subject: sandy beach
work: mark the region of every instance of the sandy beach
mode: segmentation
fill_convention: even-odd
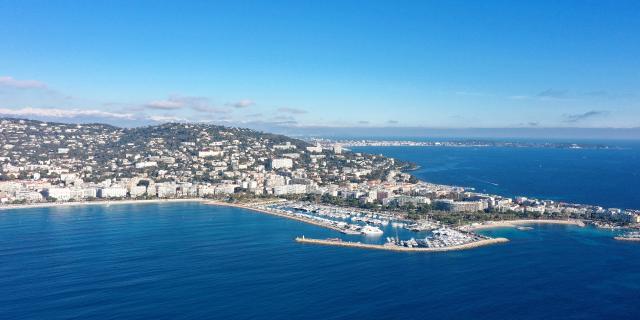
[[[494,228],[498,228],[515,227],[523,225],[532,224],[549,224],[570,225],[574,225],[582,227],[586,226],[582,220],[564,220],[542,219],[524,219],[522,220],[496,221],[492,221],[479,224],[474,224],[461,227],[462,229],[469,230],[480,230]]]

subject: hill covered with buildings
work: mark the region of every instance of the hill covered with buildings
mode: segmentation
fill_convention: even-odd
[[[135,128],[122,128],[101,124],[70,124],[45,122],[21,119],[1,119],[0,124],[0,164],[2,168],[0,180],[4,181],[1,198],[7,201],[81,200],[95,198],[181,197],[206,196],[243,192],[259,195],[283,195],[325,191],[344,182],[357,183],[379,179],[394,179],[407,164],[380,156],[346,152],[339,145],[323,147],[288,137],[246,129],[205,124],[173,123]]]
[[[405,217],[427,217],[450,223],[517,218],[574,218],[603,220],[618,223],[640,223],[640,211],[523,198],[512,198],[480,193],[460,187],[433,184],[418,180],[406,171],[414,165],[380,155],[362,154],[343,149],[340,144],[313,144],[284,136],[247,129],[195,123],[172,123],[134,128],[123,128],[102,124],[70,124],[6,118],[0,120],[0,204],[6,204],[131,199],[219,198],[229,200],[261,197],[287,197],[344,206],[390,211]]]

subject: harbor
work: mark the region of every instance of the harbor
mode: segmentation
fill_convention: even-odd
[[[513,228],[523,231],[531,230],[530,224],[552,224],[586,226],[581,220],[537,220],[533,219],[505,221],[494,221],[469,225],[453,228],[434,221],[426,220],[415,221],[400,219],[389,213],[316,204],[307,202],[279,200],[275,201],[248,203],[242,204],[212,201],[206,202],[211,205],[230,206],[267,214],[298,221],[339,232],[349,238],[340,238],[336,237],[324,239],[307,238],[303,236],[294,239],[299,243],[325,245],[395,251],[438,252],[470,249],[493,244],[509,242],[507,238],[492,238],[475,232],[479,230],[504,227]],[[640,237],[632,239],[628,237],[616,237],[617,240],[640,241]]]
[[[338,231],[346,235],[363,235],[375,238],[393,230],[402,229],[410,230],[411,221],[398,218],[391,214],[383,212],[377,212],[353,208],[346,208],[324,205],[314,204],[307,202],[283,201],[252,205],[247,208],[298,220]],[[432,230],[436,228],[436,223],[431,223]],[[423,223],[421,225],[423,229],[421,231],[427,230]]]

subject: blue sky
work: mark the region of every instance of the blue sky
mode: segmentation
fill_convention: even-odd
[[[19,117],[90,120],[129,125],[175,120],[204,121],[264,128],[277,127],[422,127],[447,128],[538,127],[640,127],[640,1],[228,1],[0,1],[0,114]]]

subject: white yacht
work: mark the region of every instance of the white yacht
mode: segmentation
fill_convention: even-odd
[[[361,228],[361,233],[365,234],[366,235],[382,235],[383,233],[383,231],[377,227],[366,225]]]

